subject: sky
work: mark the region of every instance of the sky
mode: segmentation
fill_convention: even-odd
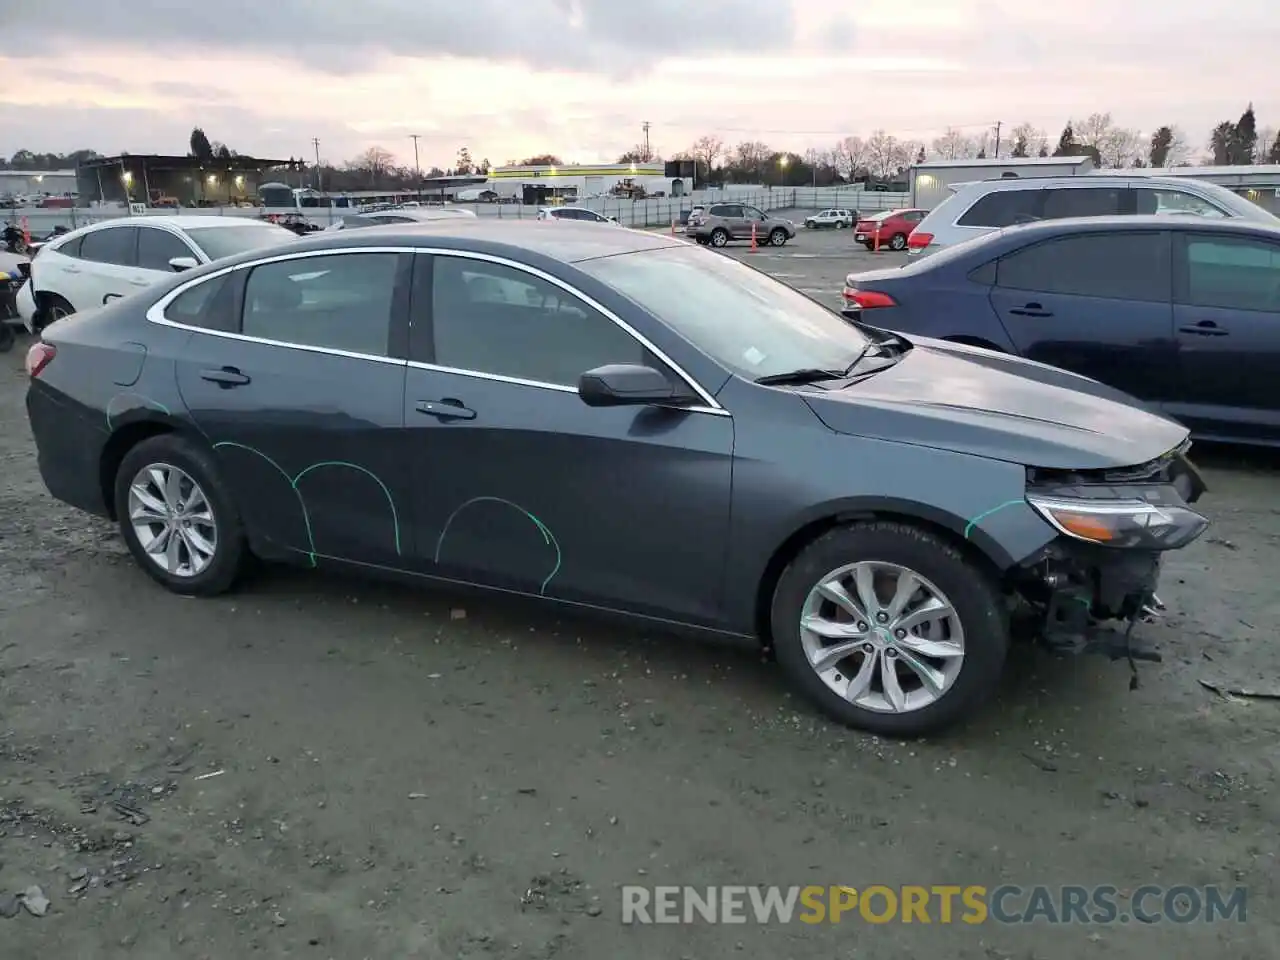
[[[341,163],[377,144],[412,166],[417,133],[422,167],[451,167],[460,146],[497,164],[551,152],[570,162],[611,161],[643,139],[641,123],[649,120],[654,151],[669,156],[709,133],[730,145],[752,139],[798,153],[883,129],[901,138],[928,142],[950,125],[976,136],[994,124],[1034,123],[1055,140],[1067,119],[1109,110],[1117,123],[1148,134],[1160,124],[1178,124],[1196,149],[1222,119],[1235,120],[1252,99],[1260,128],[1280,127],[1280,85],[1274,83],[1270,59],[1280,47],[1280,5],[1273,0],[1230,0],[1231,16],[1212,4],[1143,0],[1072,0],[1062,4],[987,0],[468,0],[219,0],[0,0],[0,155],[17,150],[184,153],[194,124],[242,154],[314,158],[313,137],[325,163]]]

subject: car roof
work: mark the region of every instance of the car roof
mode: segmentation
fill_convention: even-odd
[[[1280,241],[1280,226],[1237,218],[1206,218],[1192,215],[1162,214],[1149,215],[1143,214],[1053,219],[1009,226],[993,232],[998,236],[1016,236],[1020,237],[1092,232],[1159,230],[1178,232],[1188,231],[1261,235]]]
[[[71,232],[78,234],[111,227],[128,226],[136,226],[140,223],[163,228],[180,230],[229,227],[244,225],[263,226],[269,227],[275,225],[250,217],[207,215],[147,215],[143,214],[118,217],[88,225]]]
[[[687,241],[667,235],[626,229],[603,231],[596,225],[569,221],[553,229],[536,220],[515,220],[492,217],[475,217],[370,227],[352,231],[322,231],[299,239],[286,246],[289,253],[319,252],[329,249],[351,249],[365,247],[429,247],[474,252],[525,260],[540,257],[567,263],[640,251],[689,246]],[[265,251],[258,250],[219,261],[219,265],[224,266],[261,259]]]
[[[1111,188],[1116,178],[1139,180],[1145,184],[1182,189],[1186,188],[1188,178],[1145,175],[1138,172],[1116,172],[1093,173],[1075,176],[1000,178],[969,181],[950,185],[953,191],[982,189],[986,191],[1036,189],[1066,186],[1086,188],[1095,186],[1102,189]]]

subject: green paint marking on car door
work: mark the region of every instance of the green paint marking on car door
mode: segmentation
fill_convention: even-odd
[[[508,506],[527,517],[536,527],[543,536],[546,543],[554,548],[556,555],[555,563],[549,574],[541,582],[539,593],[544,593],[548,585],[561,568],[562,562],[562,552],[557,539],[540,519],[528,510],[509,500],[492,496],[481,496],[469,499],[456,508],[447,519],[438,538],[434,558],[435,563],[439,563],[444,541],[452,523],[467,507],[484,502],[490,502]]]

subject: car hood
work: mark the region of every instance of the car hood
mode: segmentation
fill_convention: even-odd
[[[1070,470],[1107,469],[1141,464],[1159,457],[1183,442],[1190,433],[1184,426],[1150,410],[1139,401],[1093,380],[1031,361],[966,346],[922,338],[913,338],[914,347],[895,365],[859,381],[802,388],[802,395],[823,423],[837,433],[922,445],[1037,467]]]

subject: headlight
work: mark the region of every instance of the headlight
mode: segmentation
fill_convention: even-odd
[[[1202,534],[1209,522],[1206,518],[1183,506],[1157,505],[1141,500],[1101,500],[1069,498],[1027,494],[1027,501],[1045,520],[1062,533],[1078,540],[1102,546],[1140,548],[1160,551],[1182,548]]]

